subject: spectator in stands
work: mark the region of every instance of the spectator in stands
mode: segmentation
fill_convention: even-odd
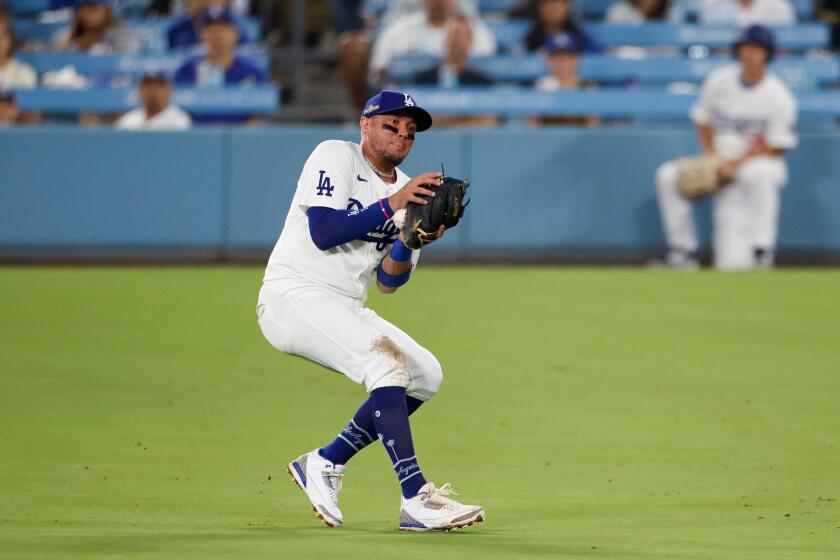
[[[416,84],[423,85],[434,85],[444,88],[453,88],[463,85],[491,85],[495,82],[484,73],[468,68],[468,59],[473,40],[473,33],[470,20],[463,15],[455,15],[448,25],[445,54],[442,63],[421,71],[414,75],[411,81]],[[495,115],[434,115],[435,126],[493,126],[498,124],[499,120]]]
[[[141,42],[137,33],[127,25],[116,20],[108,0],[83,0],[76,9],[73,19],[70,25],[57,31],[51,41],[51,45],[55,50],[87,52],[91,54],[136,53],[141,49]]]
[[[736,24],[741,27],[745,27],[756,24],[763,25],[790,25],[796,23],[796,14],[789,0],[701,0],[700,9],[698,19],[701,24]]]
[[[209,9],[213,8],[218,9],[229,8],[229,0],[187,0],[185,14],[176,18],[167,30],[167,43],[169,49],[186,49],[196,47],[200,42],[203,15]],[[239,44],[246,42],[246,37],[237,21],[233,19],[239,29]]]
[[[228,85],[253,85],[266,82],[266,77],[262,71],[247,60],[236,55],[236,47],[239,33],[230,10],[226,8],[214,7],[204,12],[201,36],[202,44],[206,49],[206,54],[189,60],[178,69],[175,76],[175,83],[205,87],[218,87]],[[223,115],[193,115],[195,122],[210,123],[240,123],[255,120],[252,116],[240,114],[227,114]]]
[[[579,58],[585,47],[575,35],[561,32],[550,36],[546,39],[543,50],[550,73],[536,81],[535,88],[540,91],[567,91],[598,88],[595,82],[586,82],[581,79],[579,73]],[[596,116],[573,116],[553,117],[539,116],[528,119],[531,124],[555,124],[597,126],[601,121]]]
[[[572,15],[572,0],[537,0],[533,24],[525,37],[524,44],[527,51],[532,52],[544,47],[547,37],[562,32],[574,36],[576,41],[582,48],[582,52],[594,52],[599,50],[598,46],[574,19]]]
[[[36,87],[38,79],[36,73],[32,67],[19,61],[14,57],[17,47],[17,40],[13,33],[10,20],[0,14],[0,90],[7,89],[27,89]]]
[[[16,98],[13,92],[0,90],[0,126],[5,126],[17,123],[19,113]]]
[[[458,15],[453,17],[448,26],[444,59],[441,63],[416,73],[411,80],[412,83],[423,85],[434,85],[446,88],[452,88],[461,85],[494,85],[494,80],[482,72],[469,68],[469,54],[473,41],[473,32],[471,22],[464,16]]]
[[[386,26],[375,43],[370,64],[370,78],[373,83],[380,83],[385,79],[390,61],[397,56],[411,54],[437,56],[443,56],[448,24],[457,13],[454,0],[423,0],[424,9],[420,12],[401,17]],[[491,55],[497,50],[495,38],[484,23],[477,19],[472,21],[473,35],[474,40],[470,52],[471,56]]]
[[[666,21],[677,22],[682,21],[683,15],[677,7],[671,4],[670,0],[623,0],[611,5],[607,11],[606,16],[606,23],[624,25],[636,25],[648,22],[662,22]]]
[[[183,130],[189,128],[192,122],[188,114],[179,108],[170,104],[172,93],[171,85],[164,74],[146,74],[138,86],[138,95],[142,106],[123,115],[115,124],[116,128],[122,130]]]
[[[381,18],[383,22],[388,23],[402,16],[417,12],[423,8],[423,4],[422,0],[390,0],[387,4],[387,9]],[[480,13],[478,0],[456,0],[456,11],[472,19],[480,18]],[[344,0],[336,0],[341,3]]]
[[[334,30],[338,33],[340,64],[345,85],[355,109],[361,111],[368,97],[366,87],[366,78],[370,53],[370,43],[366,29],[366,24],[361,14],[362,0],[331,0]]]

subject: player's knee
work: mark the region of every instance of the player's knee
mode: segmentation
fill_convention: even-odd
[[[408,387],[410,379],[406,357],[393,341],[385,335],[376,339],[373,343],[371,349],[376,356],[375,365],[367,376],[367,385],[368,391],[387,386]]]
[[[443,373],[441,365],[437,360],[433,358],[433,362],[429,365],[426,376],[427,377],[426,388],[430,395],[429,398],[438,392],[443,381]]]
[[[673,190],[676,186],[676,166],[672,161],[668,161],[659,166],[656,172],[655,177],[656,187],[659,194],[662,195],[668,191]]]
[[[430,399],[438,392],[443,381],[443,373],[441,365],[433,356],[429,356],[429,358],[422,366],[422,371],[416,378],[412,379],[409,390],[406,394],[425,401]]]

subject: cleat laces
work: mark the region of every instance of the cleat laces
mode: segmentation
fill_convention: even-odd
[[[424,504],[430,504],[444,509],[453,510],[458,508],[461,504],[450,498],[448,496],[457,494],[452,487],[450,483],[445,483],[444,485],[438,488],[434,487],[429,491],[426,498],[422,500]]]

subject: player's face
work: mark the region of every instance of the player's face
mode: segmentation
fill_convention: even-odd
[[[361,126],[365,135],[365,143],[377,154],[394,165],[399,165],[409,153],[413,145],[415,135],[417,131],[417,126],[412,116],[405,114],[393,114],[378,115],[362,120]]]
[[[12,39],[4,21],[0,21],[0,62],[3,62],[10,57],[12,49]]]
[[[763,67],[767,61],[767,53],[763,47],[759,45],[751,43],[745,43],[738,48],[738,59],[744,67],[752,69],[758,69]]]

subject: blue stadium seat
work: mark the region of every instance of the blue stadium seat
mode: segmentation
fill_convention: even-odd
[[[410,88],[409,92],[430,112],[441,114],[496,114],[513,118],[521,118],[533,115],[599,115],[609,117],[639,117],[651,119],[688,119],[688,111],[697,97],[693,94],[672,94],[660,88],[650,89],[642,88],[630,90],[595,90],[560,92],[544,92],[515,88],[463,88],[452,90],[432,88]],[[823,118],[840,116],[840,96],[833,92],[797,93],[800,118]]]
[[[141,36],[144,52],[153,53],[164,53],[167,49],[167,41],[166,32],[173,20],[167,19],[159,20],[135,21],[130,24]],[[23,40],[42,41],[47,41],[54,35],[56,31],[67,25],[66,23],[45,23],[29,19],[15,19],[13,23],[15,34]],[[260,29],[259,21],[254,18],[242,18],[241,22],[249,42],[255,42],[259,39]]]
[[[44,88],[18,91],[18,103],[22,111],[41,111],[51,113],[75,114],[82,111],[108,113],[123,112],[139,106],[136,89],[132,87],[121,88],[93,88],[82,90],[57,90]],[[271,114],[276,112],[280,105],[279,89],[272,85],[261,85],[244,88],[177,88],[174,93],[172,102],[183,109],[193,112],[209,114],[237,112],[260,114]]]
[[[737,27],[684,24],[651,23],[635,26],[604,24],[584,24],[584,29],[598,43],[604,47],[613,47],[630,45],[644,47],[705,45],[712,48],[723,48],[731,46],[740,31]],[[830,29],[825,23],[807,23],[790,26],[782,26],[773,28],[779,48],[796,51],[828,47],[830,38]],[[488,21],[487,24],[497,39],[500,48],[514,52],[522,50],[523,39],[531,24],[524,20],[509,20],[507,21]]]
[[[600,19],[604,17],[609,7],[621,0],[577,0],[576,5],[586,19]],[[802,20],[807,20],[812,17],[814,9],[814,0],[790,0],[799,19]],[[696,17],[699,10],[700,0],[677,0],[677,2],[684,11],[689,17]]]
[[[625,59],[607,55],[586,55],[581,58],[579,72],[583,79],[604,82],[617,82],[631,80],[643,85],[661,85],[677,81],[699,82],[713,69],[733,62],[730,57],[713,57],[702,59],[656,57],[643,59]],[[837,56],[815,57],[790,56],[776,59],[772,68],[794,89],[812,89],[822,84],[840,81],[840,60]],[[548,73],[544,58],[539,55],[500,55],[496,56],[476,58],[471,61],[471,67],[489,75],[497,81],[508,82],[531,82]],[[389,68],[389,73],[396,81],[407,82],[413,74],[434,64],[436,59],[428,57],[398,57]]]
[[[160,55],[91,55],[84,53],[24,52],[19,52],[17,58],[33,66],[38,74],[63,68],[71,65],[81,74],[89,76],[105,76],[118,77],[125,76],[135,78],[149,72],[161,72],[172,75],[190,55],[183,53]],[[264,72],[268,72],[270,64],[269,55],[265,51],[245,48],[238,51]]]

